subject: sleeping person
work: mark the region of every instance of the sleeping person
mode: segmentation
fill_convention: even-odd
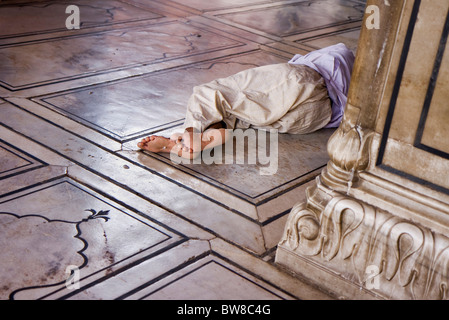
[[[275,129],[278,133],[305,134],[324,128],[338,127],[342,119],[347,100],[347,96],[354,59],[353,52],[341,43],[303,55],[296,55],[287,63],[274,64],[245,70],[234,75],[194,87],[193,92],[188,102],[183,132],[174,134],[169,138],[158,136],[145,137],[138,144],[139,148],[157,153],[162,152],[174,153],[185,158],[196,158],[202,151],[225,143],[230,135],[228,130],[251,128],[265,130]]]

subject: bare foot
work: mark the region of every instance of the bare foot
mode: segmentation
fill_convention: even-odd
[[[174,146],[174,142],[167,138],[159,136],[151,136],[143,139],[136,145],[140,148],[148,151],[157,153],[162,152],[170,152],[173,146]]]

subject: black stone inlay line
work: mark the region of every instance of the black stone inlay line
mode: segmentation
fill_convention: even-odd
[[[439,73],[446,47],[448,39],[449,33],[449,11],[448,11],[437,54],[435,60],[433,69],[425,99],[423,109],[421,114],[417,132],[415,137],[414,146],[418,148],[438,156],[449,160],[449,153],[442,151],[432,147],[426,145],[422,143],[422,139],[425,128],[425,126],[433,96]]]
[[[0,172],[0,180],[21,174],[46,166],[48,166],[48,164],[41,160],[31,155],[26,152],[15,147],[4,140],[0,139],[0,147],[10,153],[19,158],[24,160],[29,163],[24,165]]]
[[[420,6],[422,0],[415,0],[403,47],[401,55],[396,78],[385,123],[384,130],[382,136],[377,159],[376,166],[380,166],[383,160],[390,130],[397,101],[404,71],[407,60],[411,42],[415,27]]]

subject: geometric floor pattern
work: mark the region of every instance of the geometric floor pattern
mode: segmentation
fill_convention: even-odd
[[[0,247],[0,299],[332,299],[276,265],[273,259],[288,214],[292,206],[304,199],[306,189],[327,163],[326,142],[334,130],[326,129],[307,135],[279,135],[278,140],[279,156],[275,175],[262,175],[262,164],[233,163],[229,164],[176,163],[166,156],[139,151],[135,143],[149,134],[168,135],[182,127],[186,103],[194,86],[256,66],[286,62],[293,56],[341,42],[356,52],[365,0],[169,0],[76,0],[72,1],[0,1]],[[65,10],[70,4],[79,7],[80,28],[69,30],[65,24],[71,13]]]

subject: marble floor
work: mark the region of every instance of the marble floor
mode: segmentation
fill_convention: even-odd
[[[333,299],[277,266],[273,259],[289,210],[305,197],[305,190],[327,163],[326,142],[333,130],[328,129],[304,136],[284,135],[276,136],[278,156],[275,174],[261,174],[265,167],[260,163],[176,163],[166,156],[139,151],[135,143],[149,134],[168,135],[182,127],[186,103],[193,86],[252,67],[288,61],[293,55],[341,42],[356,51],[365,0],[137,0],[3,1],[0,6],[0,299],[265,299]],[[76,5],[79,10],[79,29],[67,29],[66,20],[76,23],[68,5]]]

